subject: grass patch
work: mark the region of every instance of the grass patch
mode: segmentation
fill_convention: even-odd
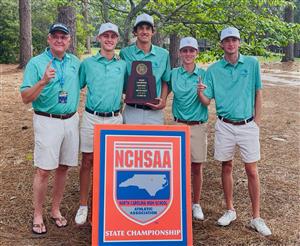
[[[282,59],[283,55],[279,54],[278,55],[264,56],[257,56],[258,60],[262,63],[263,61],[264,63],[271,62],[280,62]]]
[[[260,63],[278,62],[281,62],[283,55],[284,54],[280,54],[276,55],[273,55],[268,57],[258,56],[257,57]],[[300,62],[300,58],[294,58],[295,63],[296,62]]]

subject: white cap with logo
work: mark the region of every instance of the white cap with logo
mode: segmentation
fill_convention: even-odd
[[[142,14],[138,16],[137,16],[134,26],[135,28],[139,23],[144,22],[149,23],[153,28],[154,26],[154,22],[153,17],[145,13]]]
[[[119,36],[118,27],[114,24],[107,22],[109,23],[104,23],[100,25],[102,26],[100,26],[98,35],[100,35],[104,33],[104,32],[111,31],[115,33]]]
[[[180,43],[179,50],[180,50],[185,47],[191,47],[197,50],[198,50],[198,43],[196,39],[192,37],[184,37],[186,38],[182,38],[180,41]]]
[[[238,29],[234,27],[230,27],[223,29],[221,32],[220,41],[221,41],[226,38],[229,37],[235,37],[239,39],[240,39],[240,34]]]

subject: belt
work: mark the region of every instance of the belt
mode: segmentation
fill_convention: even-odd
[[[110,112],[100,112],[94,111],[86,107],[85,106],[85,111],[91,114],[96,115],[102,117],[107,117],[118,116],[120,114],[120,110],[118,110]]]
[[[253,116],[245,120],[241,121],[233,121],[225,118],[221,116],[218,116],[218,118],[222,121],[226,123],[229,123],[233,125],[243,125],[248,123],[252,121],[254,118]]]
[[[146,105],[132,104],[127,104],[127,105],[132,107],[141,109],[146,110],[154,110],[152,108]]]
[[[48,117],[53,118],[61,119],[63,120],[71,118],[76,112],[75,112],[68,114],[52,114],[44,112],[39,111],[35,111],[34,110],[35,114]]]
[[[192,121],[182,120],[175,117],[174,116],[174,120],[177,122],[182,123],[189,125],[195,125],[202,124],[205,122],[201,121]]]

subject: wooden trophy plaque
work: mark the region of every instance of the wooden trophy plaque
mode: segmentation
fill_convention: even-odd
[[[147,103],[157,104],[158,103],[156,91],[156,82],[155,78],[152,73],[152,65],[150,61],[133,61],[132,64],[131,73],[128,79],[126,94],[125,103],[130,104],[136,104],[143,105]]]

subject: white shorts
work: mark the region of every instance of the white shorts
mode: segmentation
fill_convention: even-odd
[[[93,153],[94,137],[94,125],[97,124],[121,124],[123,123],[123,119],[121,113],[117,116],[109,117],[102,117],[94,115],[85,111],[83,113],[81,125],[80,130],[80,148],[81,152],[88,153]]]
[[[35,143],[34,152],[34,166],[38,167],[45,170],[51,170],[56,169],[59,165],[78,166],[79,133],[79,116],[76,112],[71,118],[63,120],[59,119],[42,116],[35,114],[33,116],[33,122]]]
[[[164,123],[164,117],[163,110],[147,110],[136,108],[131,106],[125,105],[125,108],[123,114],[124,120],[124,124],[152,124],[163,125]]]
[[[228,161],[233,159],[235,151],[235,145],[239,146],[242,159],[244,163],[250,163],[258,161],[260,158],[259,128],[256,123],[252,121],[244,125],[233,125],[229,123],[226,123],[218,119],[217,120],[215,126],[215,148],[214,159],[221,161]]]
[[[190,140],[191,158],[191,162],[196,163],[202,163],[207,161],[207,123],[203,123],[205,124],[190,125]],[[186,125],[186,124],[178,122],[175,122],[176,125]]]

